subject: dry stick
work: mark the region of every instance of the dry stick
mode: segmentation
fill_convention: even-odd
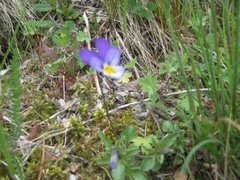
[[[228,123],[233,127],[240,131],[240,124],[237,123],[229,118],[224,118],[223,120]]]
[[[31,142],[36,143],[42,140],[42,139],[46,140],[56,136],[64,134],[73,129],[71,128],[73,127],[68,127],[70,128],[65,128],[55,131],[50,132],[50,133],[48,132],[44,134],[43,134],[36,138],[32,140],[31,141]]]
[[[17,125],[13,122],[14,121],[9,118],[5,116],[2,117],[3,119],[4,120],[15,126]]]
[[[145,98],[147,99],[143,99],[143,101],[139,101],[133,102],[126,104],[123,105],[109,111],[109,113],[113,113],[117,111],[128,107],[131,106],[139,104],[142,102],[146,102],[150,101],[150,98]],[[171,96],[183,94],[187,93],[186,89],[185,90],[175,92],[166,94],[162,95],[167,97],[170,96]],[[199,89],[199,91],[203,92],[211,90],[207,88],[201,88],[203,89]],[[190,89],[192,90],[189,90],[189,92],[195,92],[198,90],[194,89]]]
[[[151,109],[147,106],[146,106],[149,112],[153,118],[155,123],[156,124],[159,131],[162,136],[164,135],[163,130],[161,128],[159,123]]]
[[[43,138],[42,152],[42,157],[40,166],[39,171],[38,180],[41,180],[42,179],[42,175],[43,167],[45,159],[45,141]]]
[[[0,78],[0,96],[1,98],[3,93],[2,92],[2,82]]]
[[[63,91],[63,99],[65,103],[66,97],[66,81],[65,76],[64,74],[62,78],[63,80],[62,84],[63,82],[63,89],[62,87]]]
[[[99,79],[97,75],[97,73],[95,70],[94,77],[95,84],[97,91],[98,95],[102,95],[101,89],[100,86]],[[89,22],[86,14],[85,11],[83,16],[86,26],[86,30],[89,37],[92,37],[90,36],[89,23]],[[91,46],[89,41],[87,41],[87,45],[89,50],[91,50]]]
[[[48,118],[53,119],[60,114],[64,112],[74,105],[75,104],[79,102],[79,99],[74,99],[70,104],[66,106],[62,109],[51,116]]]
[[[179,91],[171,93],[166,94],[163,96],[170,96],[183,94],[187,93],[187,90],[181,90],[183,91]],[[210,89],[208,88],[202,88],[200,89],[199,90],[199,91],[203,92],[210,91]],[[193,89],[189,90],[189,92],[196,92],[197,90],[198,89]]]
[[[123,48],[126,52],[127,55],[130,60],[133,59],[125,45],[121,37],[116,30],[115,28],[115,32]],[[140,77],[140,76],[135,65],[134,65],[133,69],[134,69],[135,74],[138,80]]]

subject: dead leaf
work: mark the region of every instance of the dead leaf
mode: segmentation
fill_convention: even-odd
[[[174,174],[174,180],[187,180],[187,175],[180,171],[176,171]]]
[[[30,140],[32,140],[38,137],[41,132],[42,129],[40,124],[35,125],[31,130],[30,130],[28,138]]]

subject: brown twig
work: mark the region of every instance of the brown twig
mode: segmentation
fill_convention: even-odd
[[[115,32],[118,38],[118,39],[120,42],[127,55],[130,60],[132,60],[133,59],[125,45],[121,37],[116,30],[115,28]],[[133,68],[133,69],[137,79],[141,78],[140,77],[140,76],[136,67],[135,65]]]
[[[45,141],[43,138],[42,151],[42,155],[41,164],[39,170],[38,180],[41,180],[42,178],[43,167],[45,159]]]
[[[99,96],[102,95],[101,89],[100,86],[99,79],[97,75],[97,73],[95,70],[94,77],[95,84],[97,91],[97,92]],[[89,23],[88,18],[85,12],[84,13],[83,17],[86,25],[86,29],[87,33],[89,36],[90,38],[91,36],[90,37]],[[89,50],[91,50],[91,46],[89,41],[88,40],[87,45]]]

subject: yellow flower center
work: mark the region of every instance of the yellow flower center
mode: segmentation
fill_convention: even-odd
[[[104,70],[105,74],[111,75],[115,73],[116,72],[114,67],[110,66],[111,65],[108,65],[104,66],[103,72]]]

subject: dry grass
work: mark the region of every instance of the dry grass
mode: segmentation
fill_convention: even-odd
[[[23,7],[23,2],[22,2],[18,0],[0,0],[0,27],[1,25],[0,33],[0,37],[1,47],[7,47],[7,43],[14,29],[14,25],[18,22],[19,19],[21,14],[21,10]],[[26,10],[25,15],[26,13],[26,18],[33,18],[33,13],[29,4],[28,7]]]
[[[143,70],[146,68],[153,73],[157,74],[159,66],[159,62],[163,61],[172,50],[172,44],[171,39],[166,27],[166,21],[162,13],[159,11],[154,12],[154,17],[149,21],[131,13],[127,10],[126,19],[126,24],[122,24],[122,22],[125,22],[122,7],[121,9],[122,5],[114,0],[110,1],[104,1],[107,3],[106,10],[109,16],[112,27],[110,27],[116,30],[109,33],[114,37],[116,36],[116,32],[121,35],[125,45],[128,50],[133,58],[137,58],[138,66],[139,70]],[[181,1],[172,1],[172,7],[174,10],[174,14],[177,29],[182,29],[181,16]],[[159,9],[161,9],[162,6],[160,2],[156,2]],[[129,57],[128,52],[123,52],[126,56],[129,62]],[[141,2],[143,5],[147,3],[143,0]],[[113,8],[116,11],[112,11]]]
[[[138,18],[133,18],[132,16],[128,16],[128,20],[129,24],[127,28],[127,35],[124,39],[128,49],[135,54],[138,54],[137,59],[139,64],[142,68],[146,67],[154,72],[156,72],[160,63],[158,61],[159,57],[165,57],[167,54],[169,50],[170,41],[168,36],[158,25],[155,19],[153,19],[151,23],[142,21],[142,22],[137,19]]]

